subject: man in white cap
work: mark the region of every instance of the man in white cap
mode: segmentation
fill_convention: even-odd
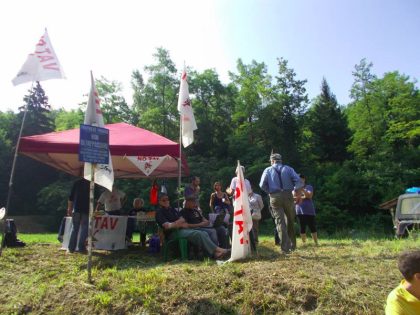
[[[282,164],[282,159],[281,155],[277,153],[273,153],[270,157],[271,166],[265,169],[262,175],[259,186],[264,191],[269,195],[272,214],[275,221],[277,231],[280,239],[281,248],[284,253],[288,253],[296,248],[296,237],[294,229],[295,213],[293,197],[293,191],[295,191],[296,195],[299,195],[303,185],[298,175],[292,167]],[[285,221],[285,217],[287,218],[287,222]]]

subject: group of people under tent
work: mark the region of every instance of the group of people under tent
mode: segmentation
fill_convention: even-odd
[[[210,213],[206,215],[200,207],[200,177],[192,176],[190,184],[184,188],[184,203],[180,209],[172,207],[167,193],[160,193],[156,198],[157,205],[153,209],[156,214],[156,221],[168,239],[184,233],[192,234],[187,238],[192,242],[198,243],[200,248],[204,248],[208,255],[217,258],[225,256],[228,251],[232,234],[232,224],[233,200],[238,178],[234,177],[225,191],[222,190],[222,183],[218,181],[213,184],[213,191],[210,195],[209,202]],[[313,187],[306,183],[306,177],[302,174],[298,175],[292,167],[282,163],[282,158],[280,154],[274,152],[270,157],[270,166],[263,171],[259,185],[261,190],[269,196],[269,209],[274,220],[281,250],[285,255],[296,249],[296,237],[294,227],[295,218],[298,217],[302,241],[306,242],[306,228],[309,226],[314,243],[318,244],[313,197]],[[72,217],[72,229],[68,249],[68,253],[79,252],[86,252],[86,241],[88,230],[89,196],[89,182],[82,178],[74,183],[68,200],[67,215]],[[105,190],[98,199],[95,211],[110,215],[117,215],[128,214],[127,235],[127,241],[130,245],[136,224],[136,220],[132,217],[152,209],[145,209],[143,198],[134,198],[132,209],[127,213],[123,213],[122,208],[126,199],[126,194],[114,186],[112,191]],[[245,177],[245,184],[248,196],[253,224],[253,228],[250,234],[251,242],[255,247],[259,240],[259,223],[262,217],[261,213],[264,207],[263,197],[253,190],[250,182]],[[140,229],[140,244],[146,246],[146,229]],[[76,238],[80,230],[80,237]],[[174,229],[179,232],[173,234]],[[241,170],[245,172],[243,165]]]

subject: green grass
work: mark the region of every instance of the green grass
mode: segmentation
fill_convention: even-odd
[[[18,238],[28,244],[45,243],[50,244],[57,243],[57,233],[53,234],[20,234],[19,233]]]
[[[352,232],[352,238],[344,233],[336,238],[321,237],[320,246],[315,247],[309,238],[307,245],[298,242],[298,250],[287,257],[279,253],[271,234],[262,235],[257,254],[245,261],[220,265],[209,259],[201,261],[192,260],[184,262],[177,260],[164,263],[161,255],[149,254],[145,249],[137,248],[115,252],[95,251],[93,258],[93,283],[88,285],[86,266],[87,256],[78,254],[68,255],[61,251],[55,234],[39,235],[18,234],[18,238],[28,243],[25,248],[6,248],[0,260],[0,314],[246,314],[382,314],[387,294],[399,283],[401,277],[396,266],[398,254],[405,249],[420,248],[420,239],[395,240],[388,236],[368,238],[365,233]],[[268,226],[265,231],[273,230]]]

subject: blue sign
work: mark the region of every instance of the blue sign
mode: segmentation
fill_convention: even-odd
[[[79,154],[79,161],[101,164],[109,164],[109,129],[88,125],[82,124],[80,126]]]

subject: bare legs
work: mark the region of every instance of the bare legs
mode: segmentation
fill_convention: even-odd
[[[318,246],[318,241],[317,232],[313,233],[311,233],[312,238],[316,246],[317,244]],[[302,241],[305,245],[307,238],[306,234],[300,234]]]
[[[311,232],[312,238],[314,241],[315,245],[318,245],[318,241],[317,232],[313,233],[312,234]]]

